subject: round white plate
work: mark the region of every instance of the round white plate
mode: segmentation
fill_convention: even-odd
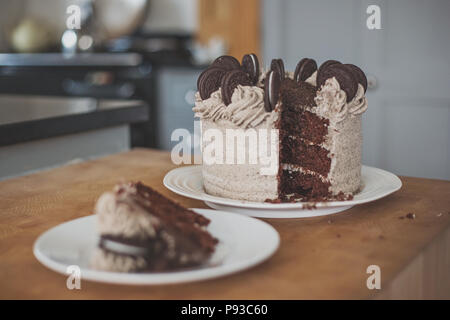
[[[401,180],[395,175],[391,173],[377,168],[366,166],[362,166],[362,188],[360,192],[356,194],[352,200],[346,201],[336,201],[309,203],[302,202],[290,203],[277,203],[255,202],[244,201],[225,198],[210,195],[205,192],[203,187],[201,169],[201,165],[195,165],[176,168],[167,173],[163,181],[165,186],[170,190],[178,194],[195,199],[202,200],[211,208],[262,218],[302,218],[326,215],[343,211],[348,209],[355,205],[366,203],[382,198],[400,189],[402,185]],[[313,204],[315,208],[311,208]]]
[[[195,281],[219,277],[247,269],[260,263],[267,259],[277,250],[280,240],[278,232],[270,225],[262,221],[236,214],[206,209],[192,209],[212,221],[206,229],[219,240],[216,250],[208,263],[199,267],[186,270],[158,273],[124,273],[100,271],[90,268],[89,263],[91,255],[98,243],[98,236],[96,232],[96,219],[94,215],[76,219],[56,226],[42,234],[35,242],[33,250],[35,257],[45,266],[59,273],[66,274],[67,268],[72,265],[79,266],[81,271],[81,281],[88,280],[101,282],[136,285],[169,284]]]

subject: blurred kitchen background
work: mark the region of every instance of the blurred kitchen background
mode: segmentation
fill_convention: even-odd
[[[369,108],[363,117],[364,144],[363,163],[385,169],[401,175],[446,179],[450,179],[450,53],[450,0],[421,1],[417,0],[374,1],[340,0],[77,0],[0,0],[0,179],[123,151],[136,147],[149,147],[170,150],[175,143],[170,141],[172,130],[183,127],[194,133],[193,107],[197,76],[212,59],[225,53],[240,57],[247,52],[257,53],[267,66],[272,58],[283,58],[288,69],[292,70],[302,57],[313,57],[319,64],[329,58],[358,65],[366,72],[370,84],[367,92]],[[381,30],[369,30],[366,25],[368,5],[378,5],[381,9]],[[68,29],[66,22],[74,12],[67,9],[76,4],[81,10],[81,30]]]

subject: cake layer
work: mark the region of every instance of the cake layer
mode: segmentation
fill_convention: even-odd
[[[135,271],[156,271],[171,270],[179,268],[185,268],[201,264],[209,258],[210,254],[209,250],[203,250],[195,241],[178,233],[170,227],[166,226],[158,232],[154,238],[145,240],[125,238],[115,235],[102,235],[98,246],[102,253],[97,259],[112,257],[123,261],[127,261],[132,265]],[[110,268],[116,268],[115,264]],[[103,263],[97,260],[96,263]]]
[[[324,176],[327,176],[330,170],[331,160],[329,156],[329,151],[321,146],[306,144],[304,140],[288,136],[284,136],[281,141],[280,152],[280,161],[283,163],[295,164],[312,171],[319,173]]]
[[[329,121],[316,115],[312,112],[301,108],[296,111],[282,109],[281,118],[282,126],[281,124],[280,134],[285,135],[294,135],[305,139],[317,144],[323,143],[328,132]]]
[[[314,99],[316,92],[316,88],[308,83],[304,82],[299,83],[290,79],[285,79],[282,84],[280,93],[281,105],[281,112],[280,135],[285,135],[298,136],[308,140],[316,144],[320,144],[324,142],[328,131],[327,127],[329,123],[327,119],[318,116],[312,112],[316,105]]]
[[[311,108],[316,106],[315,98],[316,94],[316,87],[305,82],[297,82],[289,78],[283,80],[280,90],[280,98],[283,103],[284,109],[294,111],[300,107]]]
[[[329,132],[328,127],[328,120],[314,114],[316,87],[304,82],[296,82],[286,78],[283,82],[281,92],[280,153],[279,157],[282,164],[279,175],[279,199],[286,201],[310,201],[326,199],[330,194],[330,183],[326,178],[330,170],[331,162],[329,151],[323,146]],[[290,170],[294,166],[298,170]]]
[[[330,183],[322,180],[322,178],[318,175],[307,173],[301,171],[285,170],[282,169],[280,173],[280,179],[279,190],[281,199],[289,200],[291,199],[307,201],[319,201],[328,198],[330,195],[329,189]]]

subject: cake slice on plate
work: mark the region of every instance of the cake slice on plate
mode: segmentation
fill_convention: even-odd
[[[106,192],[98,199],[95,210],[97,217],[97,226],[100,237],[99,245],[91,261],[92,267],[100,270],[120,272],[146,272],[172,270],[197,266],[207,262],[213,253],[218,241],[204,228],[209,224],[210,220],[177,204],[149,187],[141,183],[128,182],[117,185],[113,192]]]

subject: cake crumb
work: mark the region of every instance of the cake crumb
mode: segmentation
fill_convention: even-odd
[[[406,218],[411,219],[415,219],[416,215],[413,213],[408,213],[406,216]]]
[[[307,203],[304,205],[304,209],[306,209],[310,210],[315,209],[317,208],[316,203]]]
[[[408,213],[404,216],[400,216],[399,219],[403,219],[402,220],[406,218],[410,219],[412,220],[416,218],[416,215],[415,214],[410,212],[411,213]]]

